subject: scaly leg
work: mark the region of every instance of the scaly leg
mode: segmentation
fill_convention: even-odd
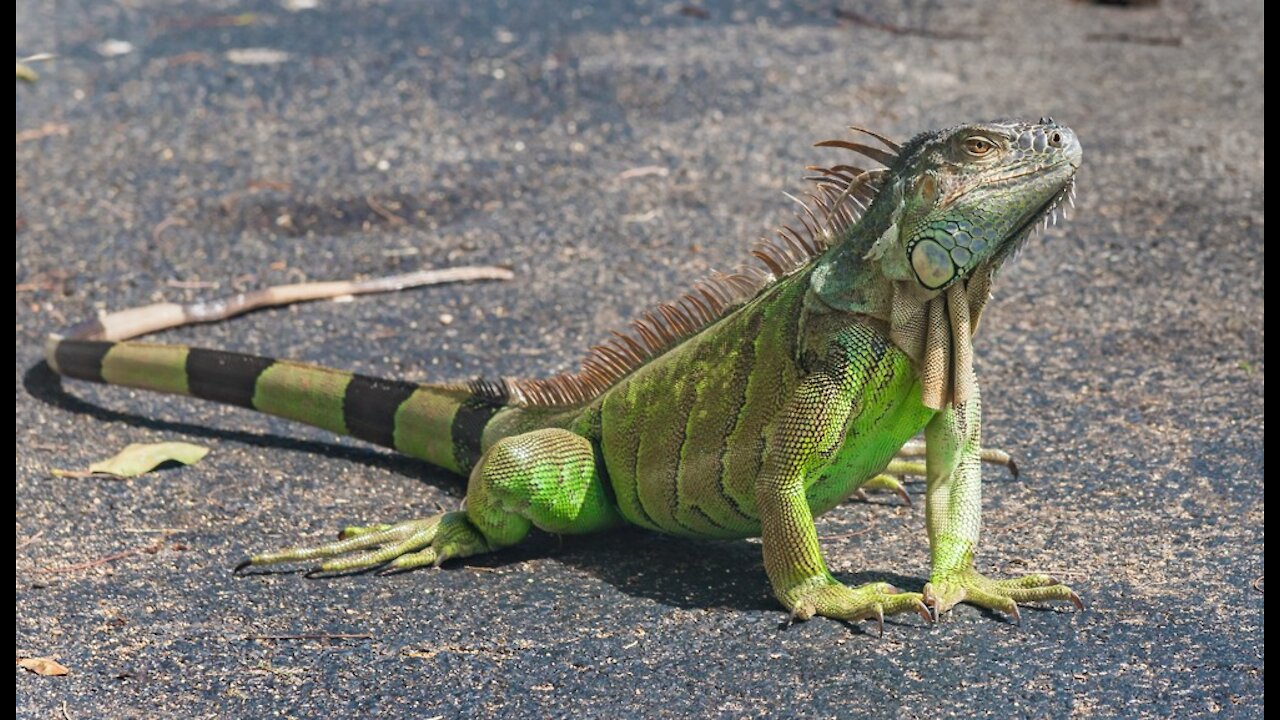
[[[919,593],[901,593],[889,583],[875,582],[851,589],[834,578],[824,563],[806,493],[806,479],[817,475],[825,461],[824,456],[840,444],[853,403],[866,378],[849,368],[846,374],[815,373],[806,378],[790,400],[766,448],[764,464],[756,486],[757,505],[760,516],[765,567],[776,597],[801,621],[817,615],[852,621],[875,618],[883,629],[883,616],[913,610],[928,619],[929,614]]]
[[[1007,613],[1020,620],[1017,603],[1052,600],[1071,601],[1078,609],[1084,609],[1081,600],[1070,588],[1045,575],[1032,575],[1006,580],[994,580],[981,575],[973,566],[973,558],[980,532],[981,494],[980,401],[975,379],[973,396],[958,407],[950,406],[933,418],[926,429],[927,455],[927,481],[926,522],[931,549],[932,565],[930,580],[924,590],[924,597],[935,617],[962,601]]]
[[[520,542],[533,525],[551,533],[574,534],[595,532],[617,525],[621,520],[610,501],[597,471],[593,447],[587,439],[562,429],[543,429],[500,440],[489,449],[473,469],[468,487],[466,509],[398,523],[346,528],[339,540],[314,546],[297,547],[255,556],[240,567],[322,559],[320,571],[339,572],[368,568],[387,563],[389,571],[440,564],[447,559],[488,552]]]

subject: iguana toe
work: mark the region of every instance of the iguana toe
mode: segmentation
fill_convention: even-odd
[[[903,475],[907,474],[924,476],[926,473],[925,463],[919,461],[926,453],[926,447],[924,443],[913,441],[902,446],[891,461],[886,469],[887,473]],[[1011,454],[1000,449],[987,447],[980,450],[979,457],[982,462],[1006,467],[1014,478],[1020,477],[1020,471]]]
[[[865,491],[887,491],[895,493],[907,506],[911,506],[911,499],[900,480],[892,475],[883,473],[872,478],[866,482],[854,493],[858,499],[865,501],[869,499]]]
[[[362,570],[389,563],[389,569],[403,570],[426,565],[436,565],[448,558],[476,554],[490,549],[483,535],[472,526],[465,513],[453,512],[395,524],[349,527],[342,532],[339,540],[310,546],[302,546],[256,555],[238,568],[315,560],[321,560],[318,571],[328,573]]]
[[[913,610],[927,621],[933,619],[920,593],[905,593],[888,583],[881,582],[865,584],[856,588],[850,588],[832,579],[793,591],[784,602],[792,609],[791,618],[797,620],[806,620],[816,615],[853,622],[875,618],[883,635],[883,617]]]
[[[1016,624],[1020,624],[1019,603],[1047,601],[1070,601],[1079,611],[1085,608],[1077,593],[1050,576],[1041,574],[1030,574],[1015,578],[996,580],[985,577],[973,569],[942,575],[936,575],[924,588],[923,596],[935,619],[959,603],[963,602],[1004,612],[1010,615]]]

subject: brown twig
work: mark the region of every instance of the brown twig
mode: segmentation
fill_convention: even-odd
[[[648,176],[650,175],[667,176],[669,172],[668,168],[661,166],[651,165],[632,168],[621,172],[617,174],[618,179],[624,180]]]
[[[49,291],[57,289],[58,285],[51,281],[45,281],[41,282],[26,282],[16,284],[16,292],[19,293],[37,291]]]
[[[334,633],[330,634],[322,633],[316,633],[314,634],[263,635],[251,635],[245,636],[245,640],[314,640],[337,639],[348,639],[369,640],[373,638],[372,634],[356,633]]]
[[[166,280],[165,286],[178,289],[215,289],[220,287],[219,283],[211,281],[186,281],[174,279]]]
[[[1090,33],[1083,36],[1086,42],[1116,42],[1156,46],[1179,47],[1183,46],[1183,38],[1179,36],[1153,36],[1141,35],[1125,32],[1118,32],[1114,33]]]
[[[1072,577],[1081,578],[1086,578],[1090,576],[1090,571],[1086,569],[1060,568],[1039,568],[1032,566],[1025,566],[1017,570],[1010,570],[1007,566],[1014,564],[1022,564],[1021,563],[1007,562],[1005,567],[1000,571],[1012,575],[1022,574],[1024,575],[1037,574],[1049,575],[1056,578],[1068,578]]]
[[[162,549],[168,536],[152,544],[133,548],[104,556],[87,562],[69,565],[43,568],[44,572],[56,573],[73,572],[88,569],[134,555],[142,553],[154,554]]]
[[[65,136],[69,134],[70,126],[64,123],[54,123],[50,122],[39,127],[22,131],[16,133],[16,144],[21,144],[54,135],[61,136]]]
[[[936,31],[921,27],[903,26],[878,20],[858,12],[841,8],[836,8],[832,11],[837,19],[845,22],[899,35],[917,36],[938,39],[971,40],[978,39],[976,35],[967,33]]]
[[[20,544],[15,547],[15,551],[20,551],[38,540],[43,534],[44,530],[38,531]]]
[[[216,67],[216,62],[208,53],[197,51],[190,51],[168,57],[165,62],[168,67],[174,67],[189,64],[199,64],[209,67]]]
[[[406,225],[407,221],[380,204],[373,196],[365,196],[366,202],[373,211],[394,225]]]
[[[153,240],[156,244],[160,243],[162,233],[170,227],[179,226],[184,227],[188,225],[185,220],[171,216],[168,216],[155,225],[152,231],[152,236]]]
[[[830,540],[845,539],[859,536],[867,534],[876,528],[879,523],[872,523],[872,524],[860,530],[837,534],[825,535],[818,537],[822,540]]]

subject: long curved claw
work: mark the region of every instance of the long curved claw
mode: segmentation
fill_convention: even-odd
[[[890,491],[897,495],[907,507],[911,505],[911,498],[899,480],[891,474],[882,473],[865,482],[855,493],[855,497],[864,501],[868,501],[867,490],[878,491]]]
[[[904,488],[900,486],[895,493],[903,500],[904,505],[910,507],[912,503],[910,496]]]
[[[931,624],[936,623],[937,619],[923,600],[916,600],[915,611],[927,622]]]

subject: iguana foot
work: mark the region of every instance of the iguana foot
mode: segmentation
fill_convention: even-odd
[[[919,459],[925,455],[925,447],[923,443],[911,442],[903,446],[885,468],[884,472],[871,478],[855,491],[854,497],[863,501],[868,501],[867,491],[887,491],[895,493],[907,505],[911,504],[910,498],[900,478],[908,475],[927,476],[927,464]],[[985,448],[980,451],[980,459],[984,462],[1005,466],[1015,478],[1019,476],[1019,469],[1008,452],[993,448]]]
[[[920,593],[903,593],[889,583],[879,582],[865,584],[856,588],[850,588],[832,579],[826,580],[797,588],[785,594],[783,601],[791,610],[791,618],[797,620],[807,620],[816,615],[854,622],[870,618],[876,618],[882,635],[884,616],[915,610],[924,620],[933,621]]]
[[[1076,593],[1049,575],[1039,574],[1030,574],[1015,578],[995,580],[986,577],[971,568],[963,571],[942,575],[935,575],[924,588],[923,599],[932,611],[934,620],[961,601],[990,609],[1002,611],[1011,615],[1016,623],[1020,623],[1019,603],[1043,601],[1071,601],[1079,611],[1084,609],[1083,603]]]
[[[900,480],[892,475],[883,473],[873,477],[858,488],[854,494],[859,500],[868,501],[867,491],[886,491],[895,493],[907,507],[911,505],[910,497]]]
[[[912,440],[901,447],[884,472],[897,475],[926,475],[926,463],[919,461],[926,455],[926,447],[924,443]],[[1008,452],[995,448],[981,448],[980,453],[980,461],[1006,467],[1014,478],[1019,477],[1019,470],[1016,463]]]
[[[465,512],[450,512],[403,523],[344,528],[339,540],[312,546],[300,546],[254,556],[237,568],[323,559],[318,569],[324,572],[342,572],[365,569],[388,563],[387,570],[402,570],[429,565],[438,565],[448,559],[486,552],[491,549],[484,537],[471,523]]]

